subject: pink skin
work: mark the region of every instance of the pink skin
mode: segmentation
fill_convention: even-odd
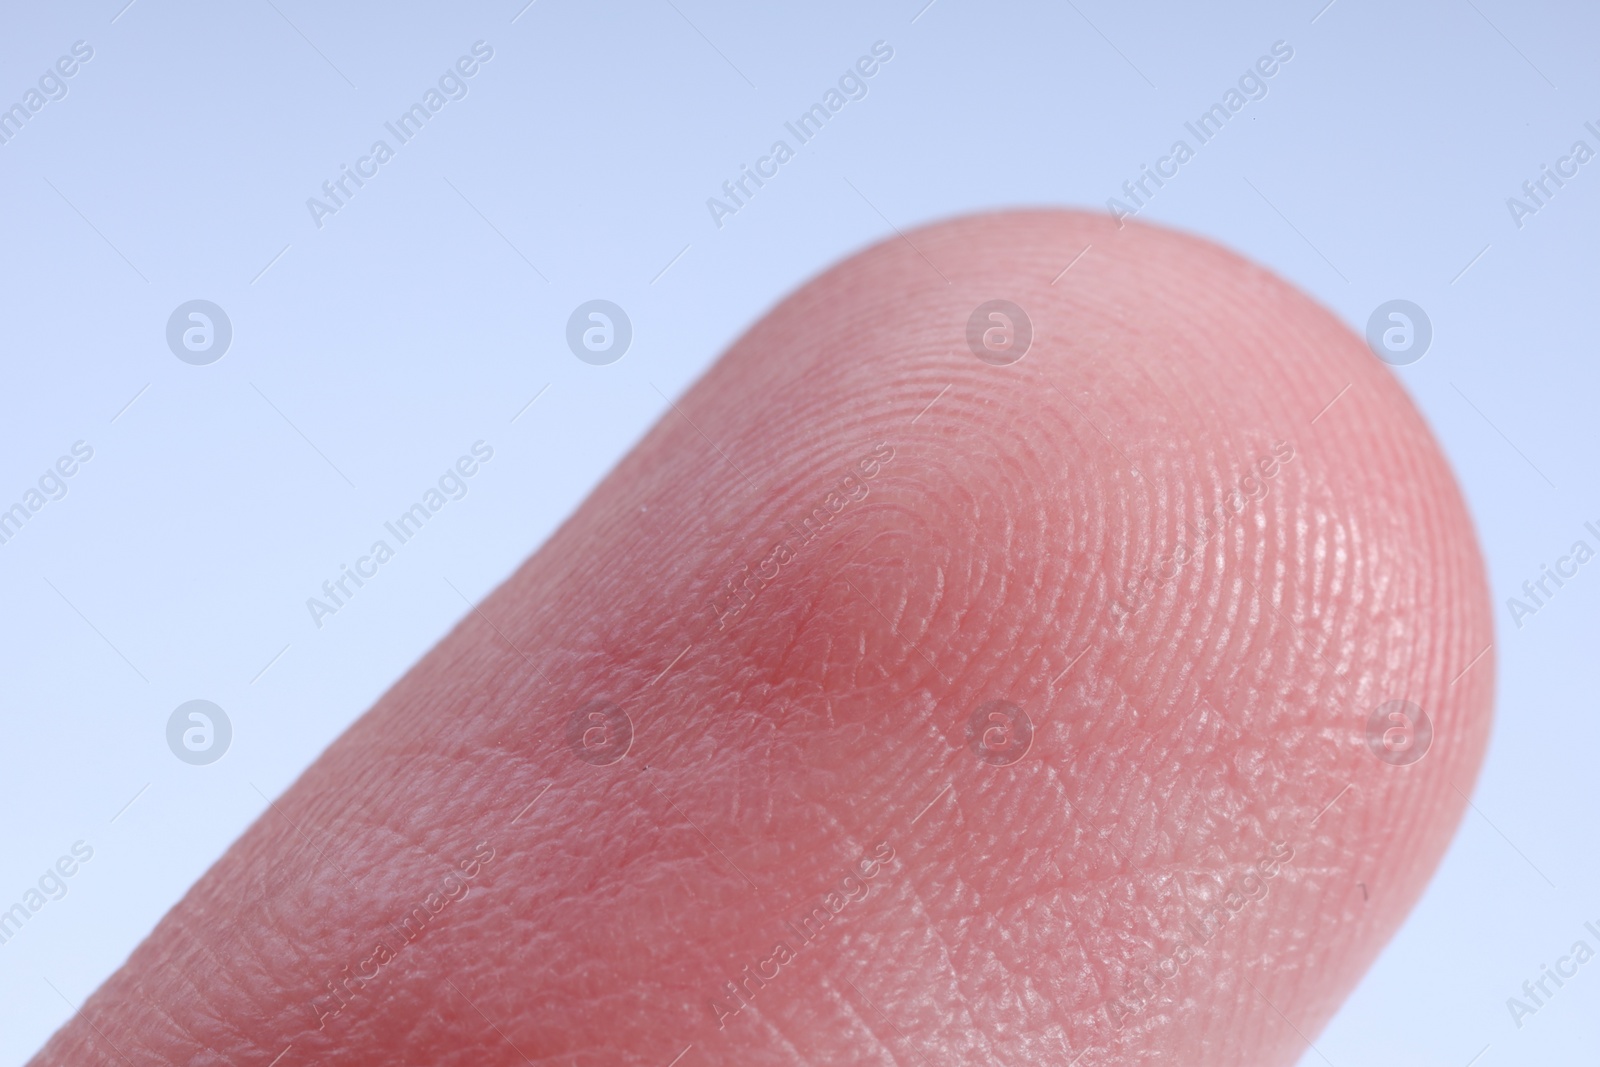
[[[1332,315],[1263,270],[1193,237],[1073,212],[1031,212],[956,219],[869,248],[809,283],[756,324],[661,421],[557,535],[390,691],[253,826],[33,1062],[67,1064],[281,1064],[594,1065],[933,1064],[1293,1063],[1404,918],[1440,858],[1471,791],[1489,725],[1494,659],[1483,569],[1461,496],[1427,429],[1394,379]],[[967,317],[992,298],[1019,304],[1034,327],[1024,359],[994,367],[967,348]],[[1425,709],[1434,737],[1420,762],[1391,766],[1368,748],[1368,713],[1393,698]],[[568,744],[570,719],[596,700],[620,704],[635,731],[617,762],[584,762]],[[1033,728],[1024,753],[1017,722],[973,714],[996,699],[1022,709]],[[613,755],[604,717],[577,724],[593,756]]]

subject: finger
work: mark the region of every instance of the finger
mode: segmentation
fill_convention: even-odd
[[[811,282],[763,318],[680,400],[561,530],[329,749],[190,892],[35,1062],[63,1063],[830,1064],[1293,1062],[1416,901],[1456,825],[1485,745],[1493,671],[1483,570],[1462,500],[1424,424],[1395,381],[1329,313],[1261,270],[1201,240],[1070,212],[962,218],[876,245]]]

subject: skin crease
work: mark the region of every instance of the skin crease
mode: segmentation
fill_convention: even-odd
[[[1471,792],[1490,726],[1494,654],[1484,570],[1460,494],[1426,426],[1392,375],[1333,315],[1264,270],[1197,238],[1095,215],[1040,210],[960,218],[887,240],[831,268],[768,313],[675,405],[557,534],[398,683],[271,806],[36,1058],[35,1064],[337,1064],[1071,1064],[1292,1064],[1399,926],[1442,856]],[[1023,307],[1034,332],[1024,358],[1003,367],[977,359],[965,340],[972,309],[995,298]],[[1368,714],[1394,698],[1415,702],[1432,721],[1431,748],[1410,766],[1381,762],[1367,745]],[[989,701],[1008,701],[1032,723],[1025,753],[1018,723],[982,718],[974,751],[967,723]],[[568,727],[597,702],[621,705],[633,727],[580,717],[576,757]]]

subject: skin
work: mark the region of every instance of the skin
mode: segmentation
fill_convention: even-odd
[[[1484,571],[1461,496],[1423,421],[1391,375],[1334,316],[1264,270],[1197,238],[1080,213],[1032,212],[961,218],[886,241],[828,270],[766,315],[681,399],[543,549],[469,615],[276,801],[36,1058],[35,1064],[336,1064],[993,1064],[1292,1063],[1396,930],[1438,863],[1471,792],[1489,728],[1494,655]],[[1021,361],[998,367],[976,357],[965,339],[972,309],[993,298],[1025,308],[1035,336]],[[1406,766],[1379,760],[1366,737],[1371,710],[1394,698],[1421,706],[1434,731],[1424,758]],[[633,725],[588,718],[569,728],[596,701],[619,705]],[[1025,752],[1018,720],[979,709],[1006,700],[1032,723]]]

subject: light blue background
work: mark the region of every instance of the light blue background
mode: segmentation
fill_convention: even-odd
[[[1500,694],[1496,732],[1475,805],[1422,904],[1304,1062],[1383,1065],[1482,1065],[1592,1062],[1600,1032],[1600,963],[1591,964],[1518,1032],[1504,1002],[1600,916],[1594,705],[1599,564],[1517,630],[1503,602],[1597,520],[1594,324],[1600,162],[1592,163],[1519,231],[1504,201],[1600,120],[1596,13],[1568,4],[1475,0],[1397,5],[1355,0],[1215,5],[986,3],[961,0],[795,4],[782,14],[714,0],[350,5],[254,0],[225,5],[114,0],[7,9],[0,27],[0,104],[12,102],[80,38],[95,56],[0,152],[4,255],[0,257],[0,501],[8,505],[79,438],[96,456],[0,553],[1,905],[9,905],[79,838],[95,856],[0,953],[0,1062],[21,1063],[85,999],[219,854],[319,752],[545,537],[724,346],[797,283],[899,226],[1005,205],[1102,205],[1279,38],[1296,50],[1269,88],[1164,188],[1143,216],[1211,236],[1294,280],[1360,330],[1379,302],[1405,296],[1429,311],[1436,334],[1427,358],[1398,372],[1443,440],[1477,517],[1498,603]],[[303,604],[479,438],[496,450],[470,486],[319,632]],[[880,38],[896,51],[869,87],[719,231],[704,203]],[[339,214],[315,229],[304,203],[480,38],[495,57]],[[595,296],[627,308],[636,333],[626,358],[606,368],[581,364],[563,345],[567,314]],[[233,749],[209,768],[180,764],[164,746],[166,716],[197,696],[218,702],[233,718]],[[228,310],[233,348],[212,367],[184,365],[164,345],[168,313],[199,296]]]

